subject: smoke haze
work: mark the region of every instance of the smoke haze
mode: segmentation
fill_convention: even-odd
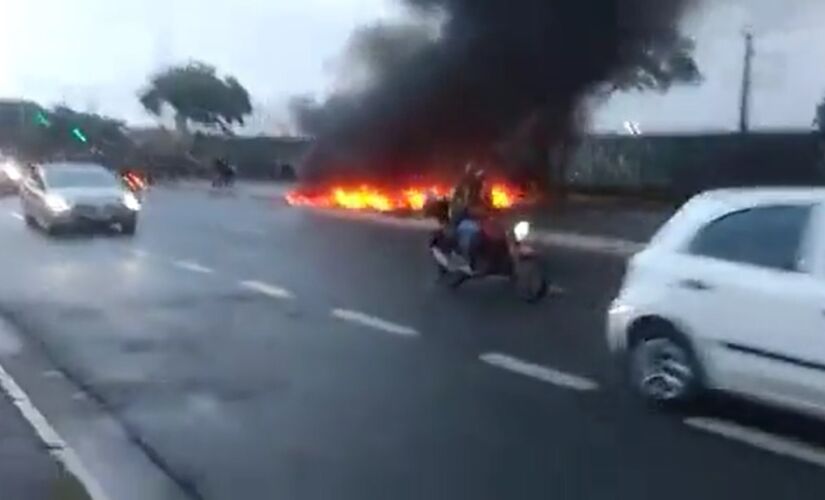
[[[690,0],[405,0],[412,14],[410,23],[402,25],[378,25],[365,28],[354,35],[350,48],[352,74],[342,90],[322,103],[299,101],[294,104],[295,115],[302,129],[317,139],[304,171],[319,177],[336,172],[366,171],[393,176],[495,157],[497,148],[518,131],[529,130],[528,137],[538,134],[546,142],[561,141],[575,132],[578,105],[589,92],[635,68],[640,54],[681,43],[677,25]]]

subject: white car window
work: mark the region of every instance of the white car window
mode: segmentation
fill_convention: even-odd
[[[800,271],[801,248],[812,210],[810,206],[795,206],[772,206],[760,207],[734,212],[713,221],[698,231],[689,248],[691,254],[763,267],[791,271]]]

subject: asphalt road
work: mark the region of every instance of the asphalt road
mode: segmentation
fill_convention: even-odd
[[[439,287],[424,249],[425,233],[332,218],[249,197],[214,195],[207,191],[159,188],[150,194],[136,238],[85,234],[51,239],[22,225],[15,199],[0,200],[0,314],[15,327],[29,354],[2,361],[68,440],[114,498],[441,499],[778,499],[821,499],[825,486],[825,468],[685,425],[686,415],[662,415],[644,408],[625,390],[603,342],[604,312],[624,268],[619,257],[549,249],[550,274],[564,292],[534,307],[517,301],[505,282],[472,283],[455,293]],[[729,400],[695,410],[699,414],[785,436],[825,450],[822,425]],[[98,452],[109,435],[95,430],[104,417],[121,427],[133,453]],[[41,380],[48,372],[65,381],[60,386]],[[145,456],[143,467],[123,457]],[[532,376],[513,372],[528,363]]]

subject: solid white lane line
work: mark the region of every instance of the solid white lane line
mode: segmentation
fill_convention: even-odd
[[[214,270],[197,263],[197,262],[185,260],[179,260],[172,263],[176,266],[182,269],[198,273],[205,274],[210,274],[214,273]]]
[[[544,231],[539,230],[532,237],[533,241],[544,245],[561,247],[576,250],[588,251],[606,253],[622,256],[629,256],[640,251],[645,246],[641,243],[615,238],[600,236],[571,233]]]
[[[419,336],[419,332],[413,328],[398,324],[357,311],[342,309],[334,309],[331,313],[333,317],[339,319],[400,336],[411,337]]]
[[[643,243],[627,240],[602,236],[538,229],[538,227],[530,238],[533,243],[544,246],[560,247],[569,249],[601,253],[623,257],[627,257],[639,251],[644,247]],[[325,216],[378,224],[412,230],[431,230],[437,227],[436,222],[428,219],[403,218],[382,214],[365,213],[354,211],[314,208],[308,208],[314,212]]]
[[[7,393],[23,416],[29,423],[54,458],[85,487],[89,496],[94,500],[105,500],[109,499],[98,481],[86,468],[75,451],[65,442],[37,408],[33,404],[28,396],[5,369],[0,365],[0,388]]]
[[[685,424],[691,427],[742,443],[782,456],[791,458],[824,468],[825,468],[825,450],[807,444],[790,438],[775,435],[757,429],[745,427],[734,423],[711,418],[697,417],[684,419]]]
[[[23,221],[25,220],[25,217],[20,213],[16,212],[12,212],[11,211],[10,216],[18,220]]]
[[[580,391],[592,391],[598,389],[598,384],[590,379],[544,366],[530,363],[505,354],[495,353],[488,353],[480,356],[479,359],[484,362],[497,367],[527,376],[568,389]]]
[[[249,280],[247,281],[243,281],[239,284],[243,287],[277,299],[290,299],[295,296],[290,291],[280,287],[258,281]]]

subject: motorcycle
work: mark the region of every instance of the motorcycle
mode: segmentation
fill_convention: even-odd
[[[457,288],[469,280],[496,276],[508,278],[514,285],[518,296],[529,303],[536,303],[548,293],[548,284],[540,257],[534,249],[526,243],[531,228],[528,221],[520,221],[507,230],[494,221],[488,221],[483,225],[482,234],[475,256],[476,265],[472,268],[465,258],[459,254],[455,240],[449,227],[449,202],[443,198],[429,203],[425,211],[439,222],[439,227],[431,236],[429,247],[441,281],[453,288]]]
[[[220,173],[215,175],[212,180],[211,184],[213,188],[229,188],[233,186],[235,182],[235,176],[234,172],[232,173]]]

